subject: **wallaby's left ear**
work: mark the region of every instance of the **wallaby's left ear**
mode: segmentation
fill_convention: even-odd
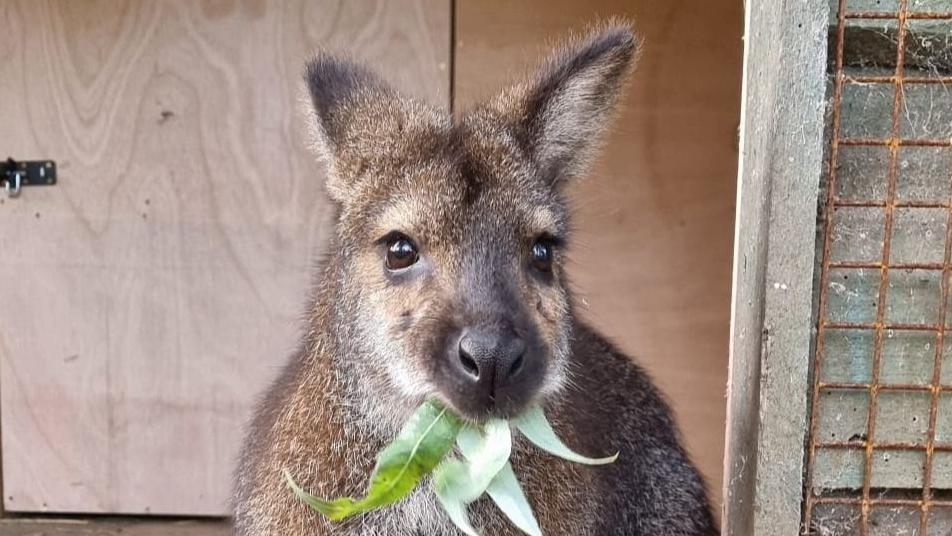
[[[639,45],[628,23],[613,22],[594,31],[580,41],[568,44],[548,60],[536,76],[504,95],[495,103],[513,116],[516,135],[535,160],[545,180],[555,184],[564,179],[584,174],[597,149],[625,82],[634,65]]]

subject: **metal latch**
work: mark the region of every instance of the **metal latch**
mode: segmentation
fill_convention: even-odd
[[[17,197],[20,193],[23,186],[47,186],[56,184],[56,163],[48,160],[32,161],[16,161],[9,157],[6,161],[0,161],[0,182],[9,197]]]

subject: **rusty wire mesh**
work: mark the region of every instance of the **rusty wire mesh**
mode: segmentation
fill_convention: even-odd
[[[952,534],[952,337],[946,334],[952,323],[949,286],[952,249],[952,0],[832,0],[828,166],[820,208],[820,263],[817,305],[817,325],[804,504],[804,532],[809,534],[912,535]]]

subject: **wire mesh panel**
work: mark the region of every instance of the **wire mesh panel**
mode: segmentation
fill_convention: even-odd
[[[950,293],[950,255],[952,251],[952,0],[833,0],[831,19],[831,58],[828,169],[820,210],[822,255],[817,305],[817,327],[805,495],[804,529],[808,534],[913,535],[952,534],[952,349]]]

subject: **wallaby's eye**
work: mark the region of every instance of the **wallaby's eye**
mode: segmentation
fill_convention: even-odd
[[[399,233],[395,233],[387,239],[387,248],[386,265],[389,270],[399,270],[409,267],[417,262],[419,255],[416,247],[409,238]]]
[[[536,269],[543,272],[551,272],[553,256],[553,245],[552,241],[544,237],[540,237],[533,243],[531,251],[531,258],[532,266]]]

